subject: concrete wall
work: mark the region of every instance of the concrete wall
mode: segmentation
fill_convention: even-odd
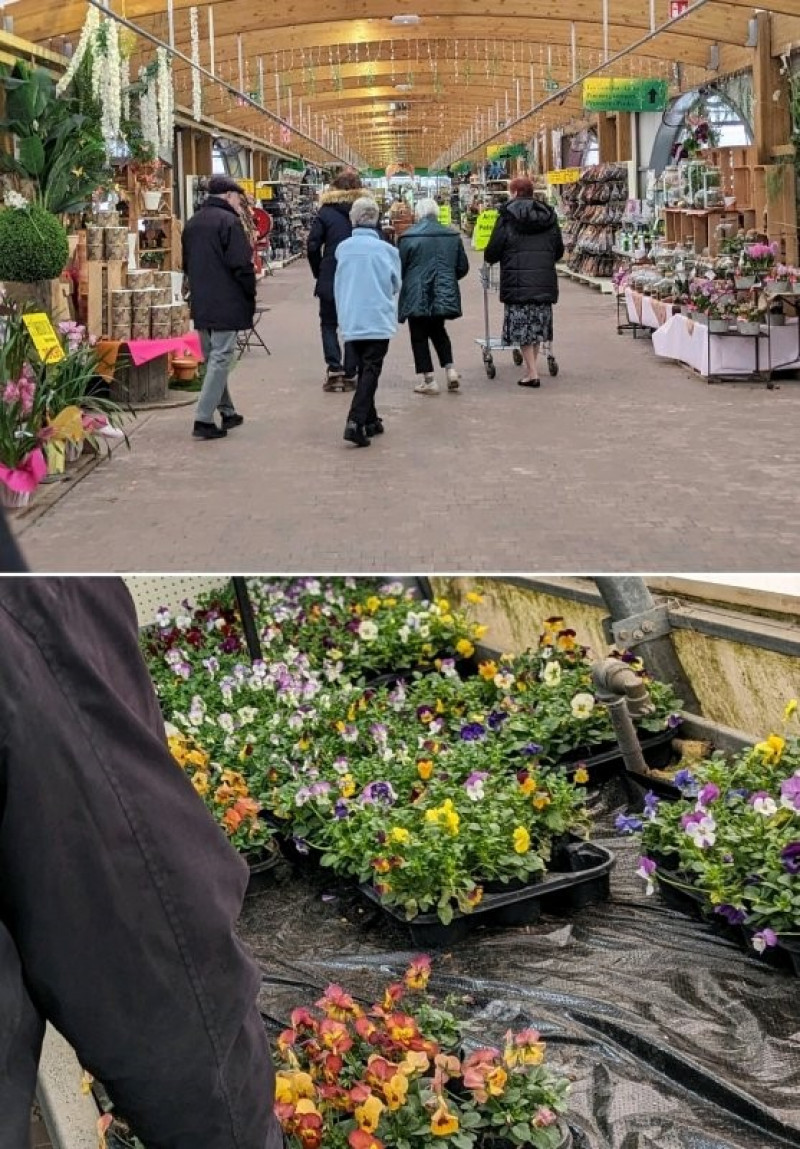
[[[708,719],[761,737],[774,730],[781,732],[784,706],[789,699],[800,696],[800,659],[732,640],[708,636],[684,629],[673,632],[676,648]],[[485,592],[485,603],[474,609],[489,629],[484,642],[499,651],[517,652],[537,641],[544,618],[558,614],[576,631],[580,642],[599,655],[607,650],[601,622],[609,614],[603,605],[582,602],[496,580],[433,578],[435,593],[447,595],[454,603],[461,601],[464,593],[479,584]],[[786,634],[797,636],[799,628],[793,621],[785,622]],[[589,595],[593,586],[587,580],[582,589]],[[574,580],[563,580],[566,584],[577,585]]]

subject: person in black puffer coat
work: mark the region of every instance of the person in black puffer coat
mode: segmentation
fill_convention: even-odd
[[[452,228],[441,225],[438,221],[439,208],[434,199],[423,199],[416,206],[417,223],[406,231],[398,241],[403,278],[399,304],[399,322],[408,321],[416,372],[424,377],[414,390],[419,394],[436,395],[440,389],[435,377],[429,342],[433,345],[445,374],[449,392],[458,391],[460,377],[454,366],[451,342],[445,327],[445,320],[460,317],[462,313],[459,281],[468,273],[469,264],[460,235]]]
[[[189,283],[191,315],[195,326],[200,333],[206,366],[206,372],[195,415],[193,436],[207,440],[224,437],[229,429],[240,426],[245,419],[235,410],[228,386],[228,375],[235,350],[237,332],[247,330],[253,326],[256,302],[256,280],[252,247],[237,209],[246,196],[243,190],[231,177],[216,176],[209,179],[207,200],[188,222],[182,234],[183,267]],[[222,427],[214,423],[214,411],[219,409]]]
[[[331,189],[321,197],[319,210],[312,224],[307,243],[307,257],[316,282],[315,295],[319,300],[319,312],[323,351],[327,367],[326,379],[323,390],[336,390],[342,386],[354,390],[358,369],[356,358],[345,343],[343,364],[338,332],[338,321],[334,291],[334,281],[336,269],[336,249],[342,241],[351,237],[350,211],[355,201],[364,195],[360,179],[356,172],[344,171],[334,178]]]
[[[554,209],[533,197],[533,183],[526,177],[518,177],[510,183],[511,200],[502,207],[484,255],[487,264],[500,263],[500,300],[506,305],[502,338],[504,343],[519,347],[527,370],[518,385],[529,387],[540,387],[537,363],[539,344],[553,340],[552,305],[558,301],[558,284],[556,265],[564,255],[563,240]]]

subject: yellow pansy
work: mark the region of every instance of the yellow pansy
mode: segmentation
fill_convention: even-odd
[[[364,1103],[356,1108],[354,1114],[359,1127],[369,1133],[374,1133],[380,1121],[381,1115],[385,1107],[384,1103],[376,1096],[373,1094],[368,1097]]]
[[[574,781],[580,785],[587,783],[589,780],[589,774],[585,767],[579,767],[574,774]]]
[[[496,662],[492,661],[488,661],[480,664],[478,670],[479,670],[479,674],[485,681],[492,681],[498,672],[498,666]]]
[[[465,595],[467,602],[475,605],[479,605],[483,603],[484,599],[483,595],[475,591],[470,591]]]
[[[520,784],[520,788],[523,794],[530,795],[536,791],[537,787],[537,781],[529,774]]]
[[[499,1065],[489,1073],[486,1078],[486,1085],[488,1093],[492,1096],[498,1097],[502,1095],[505,1089],[508,1078],[506,1070]]]
[[[520,826],[515,829],[513,833],[513,841],[515,853],[524,854],[528,852],[530,848],[530,835],[528,831],[525,827]]]
[[[203,769],[208,765],[209,760],[209,756],[199,749],[195,749],[186,755],[186,764],[197,766],[197,767]]]
[[[451,614],[443,614],[439,620],[443,626],[452,626],[455,620]]]
[[[432,1133],[437,1136],[447,1137],[459,1130],[459,1120],[457,1116],[449,1110],[444,1100],[442,1099],[439,1106],[431,1118],[430,1128]]]
[[[192,776],[192,784],[196,791],[201,796],[207,795],[209,789],[209,775],[203,771],[196,771]]]
[[[426,642],[422,649],[422,653],[428,658],[433,654],[433,648],[429,642]]]
[[[798,699],[792,699],[787,704],[784,711],[784,721],[789,721],[793,715],[798,711]]]
[[[394,827],[389,834],[389,842],[404,844],[409,841],[411,836],[409,831],[402,827]]]
[[[373,614],[379,610],[381,606],[381,600],[376,596],[371,596],[366,603],[366,607],[369,612]]]
[[[384,1084],[383,1090],[389,1111],[395,1111],[399,1109],[405,1104],[408,1092],[409,1084],[408,1079],[401,1071],[392,1077],[389,1081]]]
[[[455,649],[458,654],[464,658],[471,658],[475,652],[475,647],[468,639],[463,638],[458,641]]]
[[[417,762],[417,770],[420,777],[424,782],[430,779],[434,765],[433,761],[426,759]]]
[[[298,749],[303,752],[307,751],[310,747],[311,744],[309,738],[304,737],[299,740],[298,745]]]
[[[472,633],[475,638],[480,639],[484,637],[488,631],[488,626],[484,624],[475,624],[472,628]]]
[[[551,797],[547,794],[543,793],[537,795],[533,800],[533,805],[536,810],[541,811],[551,804]]]
[[[437,699],[435,706],[436,713],[441,715],[441,714],[445,713],[445,708],[444,704],[441,699]]]
[[[407,1076],[424,1073],[429,1069],[430,1063],[430,1059],[428,1055],[422,1051],[409,1050],[406,1054],[403,1061],[399,1067],[399,1072]]]
[[[440,611],[444,612],[448,612],[450,609],[450,603],[448,599],[444,598],[439,598],[441,599],[436,600],[436,604]]]
[[[340,780],[339,787],[342,797],[349,798],[355,794],[356,790],[356,782],[352,775],[346,773]]]
[[[383,605],[386,607],[391,608],[397,605],[397,599],[393,597],[388,597],[383,600]]]
[[[785,740],[778,735],[772,734],[765,741],[757,744],[755,750],[761,754],[764,760],[765,764],[774,765],[780,761],[785,745]]]

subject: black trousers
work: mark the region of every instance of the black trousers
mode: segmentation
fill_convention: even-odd
[[[73,1046],[82,1065],[104,1084],[116,1106],[150,1149],[281,1149],[283,1135],[272,1111],[274,1078],[267,1040],[256,1004],[261,972],[236,938],[235,927],[247,881],[247,872],[168,751],[160,709],[140,651],[134,607],[121,579],[0,578],[0,1149],[17,1149],[26,1144],[44,1020],[50,1020]]]
[[[374,422],[377,417],[375,397],[384,360],[389,348],[389,339],[381,340],[359,340],[348,343],[346,347],[351,348],[357,362],[358,382],[349,413],[348,419],[360,425]]]
[[[345,343],[343,359],[339,340],[337,311],[334,299],[320,297],[319,302],[320,326],[323,350],[327,367],[333,371],[343,370],[349,379],[356,375],[356,366],[355,357]]]
[[[445,319],[441,317],[420,317],[410,316],[408,322],[416,374],[432,373],[434,369],[429,343],[432,343],[442,368],[453,364],[453,358],[451,342],[445,327]]]

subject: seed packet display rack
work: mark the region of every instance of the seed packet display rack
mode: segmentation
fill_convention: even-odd
[[[614,272],[618,258],[615,254],[618,233],[622,223],[628,196],[629,176],[627,164],[599,164],[585,170],[577,183],[565,186],[563,196],[566,213],[564,236],[568,270],[574,273],[595,278],[609,278]]]

